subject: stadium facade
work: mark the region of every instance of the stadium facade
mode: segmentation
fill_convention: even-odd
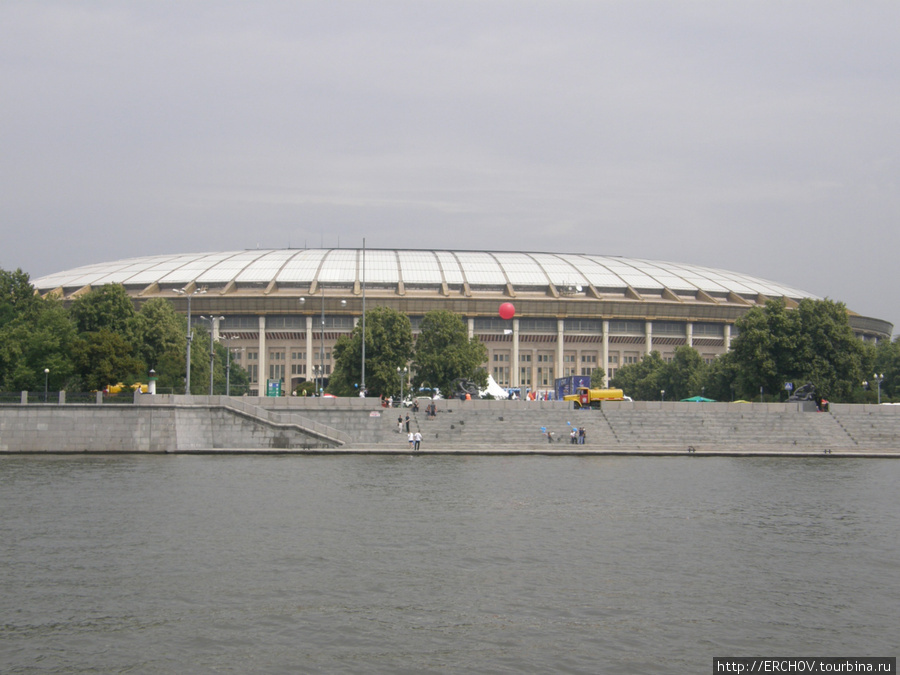
[[[107,283],[121,283],[138,304],[155,297],[169,298],[180,312],[187,313],[190,297],[192,322],[207,322],[217,339],[225,339],[236,361],[249,371],[254,388],[270,379],[292,386],[323,373],[327,379],[333,367],[332,347],[340,335],[351,332],[365,309],[386,305],[409,316],[415,333],[425,312],[444,308],[465,317],[470,335],[479,337],[488,349],[487,369],[501,386],[531,390],[551,390],[555,377],[586,374],[601,366],[611,378],[620,366],[636,362],[655,349],[668,360],[679,345],[692,345],[708,363],[727,351],[736,334],[734,322],[751,308],[782,297],[790,308],[815,295],[777,283],[730,271],[668,262],[584,254],[473,251],[337,248],[333,249],[280,249],[151,256],[90,265],[42,277],[33,282],[40,293],[71,299]],[[850,323],[860,340],[891,339],[891,323],[851,313]],[[499,317],[499,305],[512,302],[516,314],[510,321]]]

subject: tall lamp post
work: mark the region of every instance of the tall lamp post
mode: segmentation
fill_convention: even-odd
[[[362,329],[361,352],[361,375],[360,394],[364,397],[366,393],[365,376],[366,342],[366,273],[365,259],[366,247],[365,237],[363,238],[362,257]]]
[[[187,300],[187,336],[186,361],[185,394],[190,395],[191,363],[191,348],[193,335],[191,324],[191,300],[194,295],[201,294],[205,294],[208,290],[204,287],[188,292],[187,288],[177,289],[174,292],[180,295],[184,295]]]
[[[230,396],[230,385],[231,355],[232,349],[229,344],[235,339],[234,335],[230,337],[220,337],[220,340],[226,342],[227,351],[226,352],[226,396]],[[235,351],[244,351],[244,347]]]
[[[44,403],[47,403],[48,399],[48,382],[49,372],[50,372],[48,368],[44,368],[45,380]]]
[[[665,390],[663,389],[660,390],[661,397],[661,401],[664,402],[665,398]]]
[[[325,372],[324,363],[324,344],[325,320],[324,305],[325,301],[324,290],[324,286],[321,286],[321,315],[320,338],[320,369],[322,381],[320,390],[317,390],[317,394],[321,396],[324,389],[324,376]]]
[[[214,332],[215,322],[218,321],[224,320],[225,316],[200,316],[201,319],[209,322],[210,326],[209,335],[210,335],[209,354],[209,396],[213,396],[214,380],[214,358],[215,354],[214,349]]]
[[[873,374],[873,379],[877,385],[878,398],[877,399],[879,406],[881,403],[881,393],[880,389],[882,380],[883,381],[884,377],[883,373],[879,374],[875,373],[877,374]]]
[[[404,368],[397,367],[397,371],[400,382],[400,399],[398,407],[403,407],[403,381],[405,377],[408,370],[407,367],[402,367]]]

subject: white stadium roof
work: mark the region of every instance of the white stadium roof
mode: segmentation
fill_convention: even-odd
[[[179,288],[192,283],[214,287],[235,286],[239,288],[274,284],[279,287],[342,286],[360,283],[375,287],[403,284],[406,288],[429,287],[507,288],[520,292],[542,288],[588,287],[605,292],[616,290],[657,291],[667,290],[680,294],[706,293],[712,296],[728,295],[782,297],[797,299],[818,297],[811,293],[745,274],[700,266],[640,259],[586,254],[431,250],[371,249],[365,250],[365,278],[363,272],[362,249],[271,249],[191,254],[159,255],[93,264],[44,276],[32,282],[41,293],[62,289],[66,295],[83,288],[119,283],[131,289],[151,287]]]

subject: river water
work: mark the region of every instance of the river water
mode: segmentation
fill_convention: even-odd
[[[900,460],[821,458],[326,456],[121,456],[17,456],[0,458],[0,672],[21,673],[709,673],[715,656],[897,656],[900,642]]]

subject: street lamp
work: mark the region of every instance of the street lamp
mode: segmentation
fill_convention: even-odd
[[[403,403],[403,381],[405,377],[408,370],[407,367],[402,367],[404,368],[397,367],[397,371],[400,382],[400,398],[399,407],[402,407]]]
[[[45,380],[44,403],[47,403],[48,399],[48,382],[49,372],[50,372],[48,368],[44,368]]]
[[[325,372],[324,361],[324,351],[325,329],[325,320],[324,305],[325,301],[324,290],[324,286],[321,286],[321,321],[320,344],[320,369],[322,378],[321,389],[323,393],[324,387],[324,376]]]
[[[873,380],[877,383],[878,400],[878,404],[881,405],[881,394],[880,390],[881,384],[884,378],[883,372],[882,374],[873,374]]]
[[[232,350],[230,344],[235,338],[235,336],[224,337],[226,336],[220,336],[220,340],[226,343],[226,396],[230,396],[230,377],[231,361],[230,357]],[[244,351],[243,347],[236,351]]]
[[[224,315],[216,317],[212,316],[201,316],[201,320],[209,321],[210,325],[210,329],[209,333],[210,337],[209,358],[210,359],[209,370],[209,395],[213,396],[214,376],[214,358],[215,354],[214,349],[214,328],[216,320],[220,321],[225,319]]]
[[[362,326],[361,349],[361,378],[360,391],[362,396],[365,396],[366,391],[365,380],[366,337],[366,277],[365,273],[366,269],[365,262],[366,245],[365,238],[363,238],[362,255]]]
[[[665,390],[663,389],[660,390],[661,397],[661,401],[664,402],[665,398]]]
[[[180,295],[184,295],[187,300],[187,336],[186,361],[185,394],[189,396],[190,392],[191,364],[191,346],[193,337],[191,323],[191,300],[194,295],[200,294],[204,294],[208,291],[205,287],[194,290],[188,294],[187,288],[177,289],[174,292]]]

